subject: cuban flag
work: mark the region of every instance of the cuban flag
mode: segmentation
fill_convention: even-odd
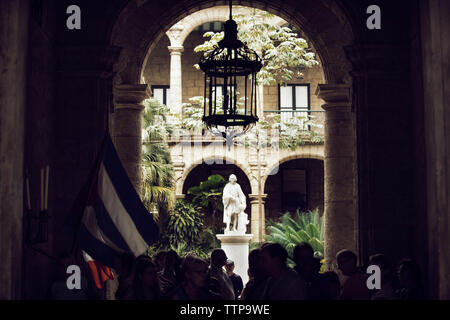
[[[107,134],[100,157],[96,173],[91,184],[87,203],[84,210],[78,237],[79,245],[95,279],[100,278],[100,284],[96,281],[97,287],[101,288],[104,280],[113,278],[109,268],[113,268],[119,254],[127,252],[131,253],[136,257],[145,253],[149,246],[159,239],[159,229],[151,214],[146,209],[130,181],[122,165],[109,135]]]

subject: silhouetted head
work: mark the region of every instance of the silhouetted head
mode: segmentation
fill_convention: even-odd
[[[167,269],[172,269],[176,263],[179,259],[179,257],[175,250],[170,250],[166,252],[165,259],[164,268]]]
[[[277,276],[282,269],[286,267],[287,260],[288,254],[285,248],[281,245],[277,243],[265,243],[261,248],[261,260],[262,266],[264,273],[268,276]]]
[[[155,263],[158,270],[159,271],[163,269],[164,267],[165,261],[165,257],[167,253],[166,251],[161,251],[157,253],[154,258],[155,259]]]
[[[227,259],[227,257],[225,251],[221,249],[216,249],[212,251],[211,255],[211,259],[210,259],[212,267],[213,266],[218,267],[220,268],[226,265]]]
[[[143,287],[150,286],[148,287],[156,286],[158,283],[157,270],[155,265],[149,257],[145,258],[146,257],[142,257],[137,259],[135,267],[135,281],[140,282]]]
[[[345,249],[340,251],[339,251],[336,256],[337,264],[343,275],[348,276],[352,275],[353,274],[357,271],[357,257],[355,253],[350,250]]]
[[[200,288],[205,286],[206,282],[207,275],[208,265],[205,261],[194,255],[188,254],[184,259],[181,265],[181,271],[183,275],[183,279],[185,283],[188,283],[196,287]]]
[[[227,259],[225,266],[225,268],[228,274],[232,274],[234,270],[235,266],[234,262],[230,259]]]
[[[376,254],[369,257],[369,264],[371,265],[375,265],[379,266],[381,270],[392,267],[391,266],[391,264],[389,260],[385,254],[379,253],[380,254]]]
[[[417,288],[421,286],[421,274],[420,267],[414,260],[410,259],[403,259],[399,264],[398,271],[397,271],[400,284],[401,287],[406,288]]]
[[[301,242],[301,243],[296,245],[294,249],[293,256],[294,262],[298,265],[300,266],[306,263],[312,263],[312,261],[314,257],[314,251],[312,247],[309,243],[305,242]]]
[[[263,273],[261,261],[261,250],[259,249],[254,249],[249,253],[248,260],[249,265],[248,269],[248,273],[249,277],[257,277],[262,275]]]

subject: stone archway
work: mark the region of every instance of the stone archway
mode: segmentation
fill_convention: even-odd
[[[317,51],[324,66],[325,79],[329,83],[347,83],[351,81],[349,74],[351,70],[351,65],[346,56],[344,47],[351,44],[354,39],[353,31],[350,22],[345,13],[337,3],[321,0],[317,1],[311,0],[303,1],[300,6],[296,0],[284,1],[282,7],[270,0],[258,0],[256,1],[241,1],[238,5],[262,9],[274,14],[295,25],[298,29],[303,31],[307,39]],[[110,34],[110,44],[123,48],[121,54],[121,65],[119,73],[121,83],[140,83],[142,70],[145,65],[148,54],[158,41],[171,27],[184,18],[198,11],[216,6],[227,5],[229,1],[217,1],[207,0],[190,3],[184,2],[182,6],[174,0],[168,0],[165,7],[153,7],[151,2],[146,2],[138,7],[132,1],[122,10],[115,23]],[[318,20],[317,24],[310,23]]]
[[[265,209],[266,219],[277,219],[282,214],[286,212],[295,213],[296,210],[304,211],[317,209],[320,215],[323,213],[324,201],[324,168],[323,159],[318,159],[298,156],[280,161],[279,167],[276,173],[265,177],[263,188],[264,192],[267,196]]]
[[[305,37],[315,49],[322,62],[326,84],[320,85],[316,94],[325,101],[326,120],[325,141],[325,230],[329,237],[325,239],[326,247],[325,257],[327,266],[331,267],[338,249],[347,248],[357,251],[357,236],[356,190],[354,186],[355,160],[355,142],[354,115],[351,110],[352,104],[352,97],[350,93],[351,81],[350,73],[352,66],[346,55],[345,48],[353,43],[354,37],[350,21],[337,3],[323,0],[306,0],[299,4],[297,0],[285,1],[281,7],[272,1],[260,0],[258,1],[241,1],[240,5],[262,9],[277,15],[303,31]],[[134,2],[130,2],[122,11],[111,31],[110,44],[123,48],[119,60],[121,65],[117,69],[115,100],[121,102],[121,120],[113,116],[113,125],[112,135],[115,136],[115,128],[122,128],[120,122],[139,123],[141,101],[146,94],[147,86],[140,84],[142,73],[148,53],[166,31],[178,21],[195,12],[218,5],[225,5],[225,1],[220,2],[207,0],[181,4],[168,0],[164,8],[153,7],[150,2],[144,2],[138,9]],[[120,157],[124,162],[130,176],[139,176],[139,164],[134,162],[132,154],[140,154],[139,146],[134,151],[123,145],[117,147]],[[128,144],[138,146],[140,137],[135,135],[136,143]],[[317,20],[318,24],[310,23]]]
[[[293,160],[300,159],[309,159],[324,160],[324,157],[323,150],[318,151],[320,152],[305,152],[288,155],[280,158],[278,162],[269,164],[266,172],[269,173],[262,177],[263,192],[265,191],[264,187],[267,181],[267,180],[271,174],[276,174],[279,167],[281,165],[286,162]]]
[[[254,180],[252,173],[248,170],[248,166],[243,164],[235,159],[228,157],[221,157],[220,159],[216,157],[207,157],[205,158],[200,158],[196,161],[194,161],[190,164],[187,167],[179,178],[177,178],[176,185],[176,190],[177,196],[184,194],[183,189],[184,191],[184,183],[191,172],[198,166],[203,163],[214,165],[219,165],[223,164],[228,165],[233,165],[235,166],[244,173],[250,184],[250,191],[254,193],[255,191],[255,186],[254,181],[252,184],[252,180]]]

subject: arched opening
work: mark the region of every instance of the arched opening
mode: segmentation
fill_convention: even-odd
[[[266,218],[272,219],[276,219],[282,214],[286,212],[294,213],[296,210],[305,211],[317,209],[320,214],[323,214],[324,204],[324,165],[322,160],[302,158],[304,159],[297,159],[289,160],[280,164],[277,173],[268,177],[265,183],[265,192],[267,196],[265,207]]]
[[[330,118],[325,117],[325,121],[331,130],[325,130],[325,136],[334,138],[325,141],[325,151],[324,167],[329,176],[325,181],[333,181],[332,188],[325,187],[325,227],[329,232],[326,241],[329,247],[325,254],[328,266],[331,266],[337,251],[344,247],[356,250],[358,240],[355,196],[356,188],[352,187],[355,174],[354,170],[355,152],[353,119],[355,114],[351,112],[352,97],[350,93],[351,79],[350,75],[351,67],[344,48],[353,42],[353,32],[345,14],[337,4],[320,1],[307,0],[300,7],[288,4],[277,8],[269,1],[243,2],[239,5],[246,5],[265,10],[282,18],[302,32],[304,37],[316,51],[323,68],[322,76],[318,79],[316,88],[311,88],[312,97],[317,93],[319,106],[324,100]],[[173,26],[182,19],[205,8],[212,8],[218,4],[226,4],[209,1],[199,3],[186,4],[182,14],[179,10],[166,10],[161,16],[166,18],[157,25],[148,22],[147,14],[157,15],[158,11],[144,3],[138,12],[131,7],[127,7],[120,16],[112,33],[111,42],[115,45],[123,47],[121,58],[126,66],[119,73],[118,79],[123,83],[132,83],[136,86],[147,87],[141,84],[150,52],[158,46],[158,40]],[[182,176],[184,169],[184,164],[178,152],[175,162]],[[179,64],[181,53],[180,48],[174,47],[172,56]],[[127,26],[136,33],[131,36],[120,29]],[[261,220],[254,224],[264,225],[264,211],[259,208]],[[324,24],[314,24],[310,21],[318,21],[317,16],[318,11]],[[345,228],[345,232],[338,233],[334,231]],[[181,86],[181,79],[177,79],[177,86]],[[345,186],[339,190],[337,185]],[[324,86],[321,82],[329,83]]]
[[[213,159],[215,160],[212,164],[202,163],[193,168],[182,182],[183,184],[183,193],[187,201],[192,201],[193,196],[188,193],[188,191],[191,187],[198,186],[202,181],[206,181],[211,175],[221,175],[227,183],[230,174],[235,174],[237,178],[237,183],[241,186],[242,190],[246,196],[251,193],[251,187],[250,182],[245,172],[235,164],[228,164],[221,159]],[[205,217],[205,224],[209,226],[223,227],[221,213],[213,217],[207,214]],[[247,206],[246,213],[250,216],[250,201],[247,196]],[[220,197],[219,201],[222,201]]]

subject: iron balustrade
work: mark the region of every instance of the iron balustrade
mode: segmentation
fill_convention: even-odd
[[[324,134],[324,129],[325,117],[324,110],[286,109],[279,110],[264,110],[265,118],[269,123],[273,123],[278,120],[272,115],[280,115],[279,119],[282,123],[298,125],[302,130],[309,131],[314,131],[322,135]]]

